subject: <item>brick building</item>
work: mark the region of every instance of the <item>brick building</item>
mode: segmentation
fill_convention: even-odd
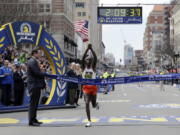
[[[169,17],[168,12],[168,7],[163,5],[155,5],[153,9],[148,18],[144,35],[144,40],[143,47],[144,47],[143,51],[144,58],[147,65],[147,68],[152,68],[156,69],[160,68],[161,64],[162,64],[161,61],[162,52],[164,52],[166,47],[169,43],[168,34],[167,29],[168,31],[169,25],[167,19]]]
[[[1,15],[0,16],[1,22],[5,23],[13,21],[31,21],[42,24],[51,35],[53,36],[60,46],[67,60],[71,59],[75,59],[77,55],[77,46],[75,42],[74,41],[74,32],[73,21],[74,13],[73,15],[74,7],[74,0],[0,0],[0,2],[4,3],[5,4],[0,4]],[[8,11],[3,14],[2,11]]]
[[[139,71],[144,70],[144,63],[145,65],[143,55],[143,50],[135,50],[135,57],[137,58],[137,62],[138,68]]]

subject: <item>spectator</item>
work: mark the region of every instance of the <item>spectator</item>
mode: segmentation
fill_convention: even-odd
[[[67,98],[66,103],[69,104],[74,105],[75,101],[75,98],[76,92],[78,88],[78,84],[72,82],[68,82],[67,85]],[[67,76],[72,77],[77,77],[75,71],[75,63],[74,62],[70,64],[70,69],[67,73]]]
[[[21,105],[23,100],[24,91],[24,87],[23,74],[21,70],[21,68],[20,64],[15,64],[15,70],[13,75],[14,83],[14,105]]]
[[[10,63],[11,61],[11,52],[9,48],[6,48],[4,52],[4,59],[9,61]]]
[[[80,94],[81,93],[83,93],[81,89],[81,84],[78,84],[78,88],[76,93],[75,102],[76,105],[79,106],[78,102]],[[79,64],[76,64],[75,67],[76,76],[79,78],[82,78],[82,71]]]
[[[4,66],[1,67],[0,70],[1,83],[2,93],[2,103],[5,105],[10,105],[11,103],[12,90],[13,80],[13,73],[12,68],[9,67],[9,65],[10,65],[8,60],[5,60],[4,62]]]
[[[25,64],[21,64],[21,71],[23,75],[22,78],[24,82],[24,86],[26,89],[27,85],[27,66]]]
[[[19,63],[18,59],[18,55],[15,55],[14,58],[14,64],[18,64]]]
[[[3,59],[1,54],[0,56],[0,67],[4,66],[3,65]]]

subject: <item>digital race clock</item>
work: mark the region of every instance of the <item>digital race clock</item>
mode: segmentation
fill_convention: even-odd
[[[103,24],[141,24],[142,22],[142,7],[98,7],[98,23]]]

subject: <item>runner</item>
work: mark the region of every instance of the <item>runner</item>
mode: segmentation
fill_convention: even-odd
[[[95,53],[92,48],[92,46],[93,45],[89,44],[87,49],[84,54],[82,61],[83,62],[82,64],[83,74],[82,72],[82,77],[88,79],[94,79],[96,78],[96,74],[95,71],[97,58]],[[97,100],[97,86],[95,85],[84,85],[83,87],[84,97],[86,108],[86,112],[88,120],[87,125],[86,123],[85,127],[89,127],[93,124],[91,124],[90,105],[90,101],[92,104],[93,108],[99,109],[99,106],[96,100]]]

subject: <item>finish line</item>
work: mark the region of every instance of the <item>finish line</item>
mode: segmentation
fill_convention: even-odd
[[[109,117],[103,116],[105,117],[92,117],[92,121],[94,124],[95,125],[104,124],[109,125],[109,124],[113,125],[120,124],[166,124],[171,123],[176,124],[180,123],[180,116],[107,116]],[[43,117],[39,119],[39,120],[44,123],[42,126],[42,127],[50,124],[54,124],[59,125],[57,124],[64,125],[79,125],[83,124],[87,122],[87,119],[82,117],[70,117],[66,118],[56,117]],[[9,117],[5,118],[0,118],[0,126],[18,126],[27,125],[29,120],[25,119],[7,118]]]
[[[85,79],[72,77],[64,76],[52,75],[48,75],[48,77],[52,79],[56,79],[62,82],[71,82],[80,84],[97,85],[104,85],[108,84],[112,85],[117,84],[123,84],[130,83],[152,81],[160,81],[167,80],[180,79],[180,74],[178,73],[179,74],[174,74],[158,75],[152,75],[138,76],[122,77],[111,78],[105,79]]]

